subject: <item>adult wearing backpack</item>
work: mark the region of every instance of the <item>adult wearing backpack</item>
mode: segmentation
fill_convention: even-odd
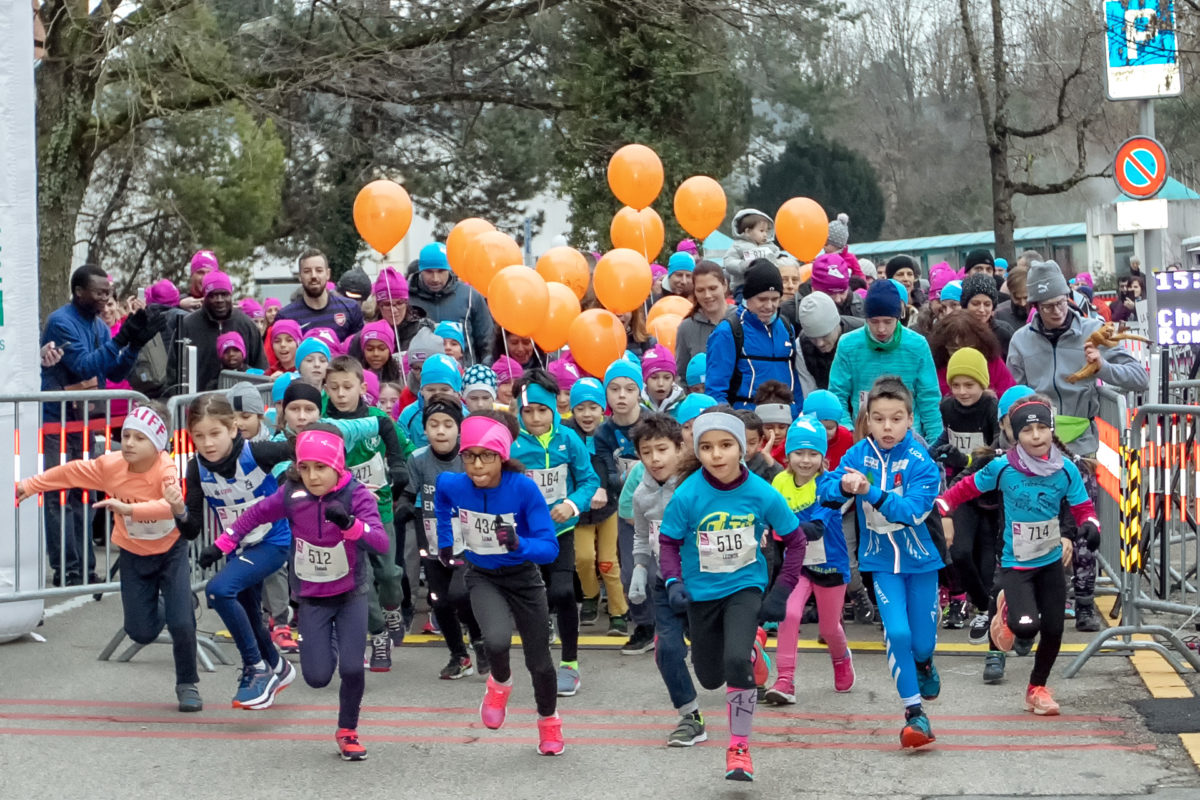
[[[180,322],[188,313],[179,307],[181,298],[180,292],[169,279],[163,279],[146,288],[145,295],[148,310],[157,313],[163,318],[165,327],[139,351],[137,360],[127,379],[131,388],[154,400],[172,394],[175,387],[168,386],[169,364],[176,344]]]
[[[766,259],[756,259],[749,265],[743,286],[743,301],[728,312],[726,317],[709,336],[707,346],[706,392],[719,402],[728,403],[737,408],[754,408],[754,392],[766,381],[777,380],[790,388],[794,395],[793,416],[798,416],[802,403],[801,383],[795,365],[794,333],[789,325],[778,313],[783,287],[780,271],[774,263]]]

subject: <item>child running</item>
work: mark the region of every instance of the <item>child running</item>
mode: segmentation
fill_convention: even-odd
[[[525,466],[511,457],[512,445],[519,431],[515,418],[503,412],[484,411],[463,419],[459,444],[466,474],[444,473],[437,478],[435,501],[438,529],[439,557],[447,566],[454,557],[455,529],[452,522],[457,518],[462,534],[468,568],[466,583],[492,666],[480,712],[484,726],[494,730],[503,726],[512,685],[510,658],[513,623],[521,637],[526,666],[531,676],[538,715],[539,754],[551,756],[564,752],[561,721],[557,711],[556,676],[549,645],[549,618],[546,591],[539,565],[553,563],[558,555],[558,541],[547,503],[536,482],[524,474]]]
[[[887,645],[888,662],[905,710],[905,723],[899,736],[903,747],[912,748],[926,746],[936,740],[921,702],[934,700],[940,695],[940,678],[932,660],[936,642],[939,613],[938,572],[944,564],[925,523],[937,495],[940,479],[938,468],[911,430],[913,422],[912,395],[899,377],[885,375],[876,380],[865,400],[868,436],[851,447],[839,465],[818,487],[818,501],[840,503],[850,498],[855,499],[859,531],[859,565],[862,572],[872,574]]]
[[[1048,398],[1035,394],[1014,403],[1008,415],[1017,443],[1001,458],[996,458],[939,497],[937,503],[943,514],[989,490],[999,489],[1004,500],[1003,551],[998,579],[997,611],[991,622],[991,649],[1003,653],[1013,648],[1017,639],[1029,646],[1036,635],[1041,635],[1025,697],[1025,709],[1039,716],[1059,715],[1061,708],[1046,685],[1060,649],[1064,626],[1066,591],[1063,575],[1063,548],[1059,517],[1062,502],[1066,500],[1079,531],[1077,537],[1092,551],[1099,550],[1100,526],[1080,472],[1054,435],[1054,412]],[[954,534],[953,524],[946,528],[947,520],[942,523],[950,540]]]
[[[336,668],[340,676],[338,727],[335,737],[342,760],[361,761],[368,756],[356,733],[365,683],[362,647],[368,632],[368,584],[372,579],[365,553],[384,554],[389,548],[388,534],[380,522],[376,497],[345,468],[345,445],[336,426],[316,422],[297,436],[295,466],[288,471],[285,484],[275,493],[246,511],[217,540],[222,550],[232,552],[242,538],[260,526],[269,526],[288,519],[294,538],[291,563],[299,604],[299,624],[302,642],[300,660],[305,682],[316,689],[328,685]]]
[[[785,617],[787,599],[799,577],[806,547],[806,535],[785,501],[767,482],[749,472],[742,460],[747,456],[745,426],[727,405],[702,412],[693,422],[694,451],[698,461],[686,464],[683,478],[666,508],[660,534],[660,565],[670,607],[677,612],[687,611],[692,645],[692,663],[700,684],[711,691],[725,683],[730,735],[725,774],[727,780],[752,781],[755,774],[748,746],[758,694],[751,656],[759,632],[758,621],[779,621]],[[786,555],[774,588],[763,598],[767,583],[767,562],[759,544],[767,529],[781,530]]]
[[[17,484],[18,503],[37,493],[76,488],[104,492],[110,496],[94,505],[95,509],[109,509],[114,515],[112,541],[121,551],[121,595],[126,635],[139,644],[153,643],[165,625],[172,639],[176,681],[176,694],[179,712],[198,712],[204,707],[197,687],[196,624],[193,612],[187,537],[181,538],[172,516],[184,510],[176,466],[167,450],[169,434],[166,411],[157,402],[136,407],[126,416],[122,430],[120,452],[108,453],[89,460],[70,461]]]
[[[802,571],[795,590],[789,595],[786,616],[779,627],[776,657],[778,679],[764,697],[765,702],[779,705],[795,703],[794,677],[800,624],[809,596],[815,597],[821,636],[828,648],[833,668],[835,692],[849,692],[856,681],[852,658],[841,622],[847,584],[850,578],[849,558],[842,528],[842,516],[839,510],[822,505],[817,500],[817,481],[822,472],[828,444],[825,428],[815,417],[802,416],[791,425],[785,437],[787,457],[786,469],[773,480],[772,485],[785,499],[799,521],[812,523],[805,530],[809,537]]]

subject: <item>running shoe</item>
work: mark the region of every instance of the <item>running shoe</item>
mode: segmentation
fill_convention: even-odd
[[[667,743],[669,747],[689,747],[708,740],[703,717],[700,711],[696,710],[682,716],[668,738]]]
[[[557,674],[557,695],[561,697],[569,697],[573,696],[577,693],[581,683],[579,671],[566,665],[560,665]]]
[[[962,629],[966,623],[967,603],[965,599],[956,598],[952,598],[949,603],[944,617],[943,624],[944,628],[953,630]]]
[[[916,667],[919,690],[923,700],[936,700],[940,694],[941,685],[939,673],[931,660],[923,664],[917,663]]]
[[[203,711],[203,703],[196,684],[189,683],[176,685],[176,692],[178,704],[178,710],[185,713]]]
[[[987,684],[997,684],[1002,682],[1004,677],[1006,660],[1006,653],[994,650],[989,652],[985,658],[985,663],[983,673],[983,681]]]
[[[771,662],[765,648],[767,633],[763,628],[759,627],[756,632],[755,640],[752,650],[751,659],[753,666],[753,675],[756,686],[765,687],[770,677]]]
[[[764,622],[761,627],[769,634],[777,634],[779,622]]]
[[[298,674],[296,668],[288,661],[281,656],[278,660],[274,673],[278,680],[277,685],[263,702],[251,707],[252,710],[266,710],[272,706],[279,692],[295,681]]]
[[[1060,714],[1060,706],[1053,698],[1051,691],[1046,686],[1029,686],[1025,698],[1025,709],[1039,716],[1056,716]]]
[[[854,610],[854,618],[856,623],[862,625],[867,625],[877,621],[878,617],[877,611],[871,600],[869,595],[865,588],[855,593],[852,598]]]
[[[796,703],[794,684],[792,680],[782,678],[778,678],[772,687],[766,691],[763,698],[764,702],[773,705],[790,705]]]
[[[848,646],[845,655],[842,659],[832,659],[835,692],[846,693],[852,689],[856,681],[856,675],[853,664],[852,654]]]
[[[1012,650],[1015,640],[1015,635],[1007,624],[1007,604],[1004,591],[1002,589],[997,596],[997,610],[990,622],[990,630],[992,642],[1003,652]]]
[[[987,642],[990,622],[990,617],[985,613],[980,614],[976,614],[972,620],[969,627],[968,641],[972,644],[983,644]]]
[[[399,609],[383,609],[383,617],[387,633],[393,646],[399,646],[403,643],[406,633],[403,612]]]
[[[440,671],[439,679],[444,680],[457,680],[474,674],[475,670],[469,657],[465,656],[451,656],[449,661],[445,667]]]
[[[561,642],[557,629],[555,620],[552,617],[548,622],[548,633],[550,645],[560,644]]]
[[[628,630],[628,617],[624,615],[617,615],[609,617],[609,628],[607,632],[607,636],[620,637],[626,637],[629,635]]]
[[[622,647],[621,652],[624,655],[638,655],[646,653],[654,649],[655,640],[654,629],[648,626],[642,625],[636,625],[632,635]]]
[[[932,743],[936,740],[931,728],[930,721],[922,710],[907,720],[900,733],[900,740],[903,748],[920,748]]]
[[[290,626],[285,623],[276,625],[271,629],[271,639],[275,646],[284,654],[294,654],[299,652],[299,646],[293,636]]]
[[[392,644],[389,635],[385,632],[371,636],[371,652],[369,662],[369,671],[374,672],[389,672],[392,665],[391,654]]]
[[[561,718],[556,714],[551,717],[539,717],[537,724],[539,738],[538,751],[540,755],[553,756],[561,755],[565,749],[565,744],[563,739]]]
[[[584,598],[581,605],[580,616],[580,624],[584,627],[589,627],[595,625],[599,617],[599,596],[592,598]]]
[[[480,707],[480,717],[485,727],[494,730],[501,728],[505,722],[507,702],[512,689],[512,685],[502,685],[489,674],[485,695]]]
[[[754,779],[753,765],[747,744],[728,747],[726,759],[726,771],[725,776],[726,780],[750,782]]]
[[[485,644],[483,640],[472,640],[471,645],[474,655],[474,665],[476,673],[480,675],[485,675],[490,674],[490,658]]]
[[[1102,629],[1103,623],[1092,602],[1085,603],[1076,601],[1075,626],[1076,630],[1080,632],[1097,632]]]
[[[342,760],[351,761],[364,761],[367,756],[367,751],[359,741],[356,730],[350,729],[338,729],[335,736]]]
[[[402,606],[401,610],[403,629],[406,634],[411,632],[413,621],[415,617],[415,607],[411,604],[406,606]]]
[[[426,620],[422,629],[422,635],[435,635],[435,630],[434,621],[432,615]]]
[[[232,702],[233,708],[251,709],[267,700],[271,695],[278,683],[278,678],[273,670],[265,665],[260,668],[248,665],[244,667],[238,689]]]
[[[1065,603],[1064,616],[1067,619],[1074,619],[1076,615],[1075,612],[1074,601],[1068,598]]]

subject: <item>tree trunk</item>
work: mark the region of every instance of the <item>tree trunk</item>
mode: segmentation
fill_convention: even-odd
[[[1015,213],[1013,209],[1013,196],[1009,174],[1007,139],[1001,138],[996,147],[989,148],[989,153],[992,181],[993,215],[993,223],[995,239],[994,257],[1007,259],[1010,264],[1015,264],[1014,238],[1015,220]]]

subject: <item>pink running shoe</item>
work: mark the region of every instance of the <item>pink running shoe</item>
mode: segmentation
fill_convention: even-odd
[[[1007,604],[1004,591],[1000,590],[997,597],[997,610],[990,623],[990,631],[992,640],[1000,651],[1007,652],[1012,650],[1015,642],[1015,635],[1007,624]]]
[[[545,718],[539,717],[537,724],[539,738],[538,751],[540,755],[553,756],[562,754],[565,749],[565,745],[562,734],[562,725],[561,718],[557,715]]]
[[[486,693],[480,707],[480,717],[485,727],[494,730],[501,728],[505,721],[507,702],[512,689],[511,685],[506,686],[496,681],[490,674],[487,680]]]
[[[753,676],[756,686],[765,688],[770,676],[771,663],[770,658],[765,649],[767,638],[767,632],[760,626],[757,630],[751,656],[753,668]]]
[[[840,659],[832,659],[835,691],[841,693],[850,692],[854,685],[856,679],[851,650],[847,648],[846,655]]]

